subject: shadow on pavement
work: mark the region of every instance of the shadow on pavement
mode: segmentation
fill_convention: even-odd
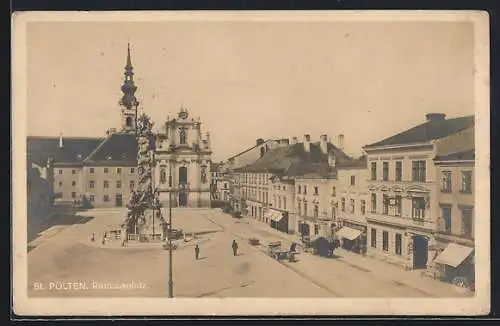
[[[78,224],[84,224],[90,221],[95,218],[92,216],[70,215],[55,215],[47,220],[43,222],[35,221],[37,220],[28,221],[28,243],[39,237],[41,233],[55,226],[68,226]],[[30,250],[28,245],[28,251]]]

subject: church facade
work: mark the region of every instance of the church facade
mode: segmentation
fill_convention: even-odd
[[[181,108],[176,117],[167,120],[160,130],[157,135],[155,157],[156,155],[155,184],[159,194],[159,198],[164,207],[168,207],[171,202],[173,206],[182,207],[210,207],[211,200],[210,196],[211,174],[211,150],[209,133],[202,135],[202,124],[199,118],[195,119],[190,117],[187,109]]]
[[[137,187],[137,167],[138,157],[137,128],[139,103],[135,94],[137,90],[134,80],[134,71],[131,58],[130,47],[128,47],[120,102],[121,124],[120,129],[110,128],[104,137],[46,137],[30,136],[27,140],[28,168],[32,165],[45,166],[48,161],[52,161],[53,191],[56,201],[82,203],[87,207],[123,207],[129,202],[131,191]],[[174,206],[200,207],[210,207],[210,184],[211,178],[210,167],[211,153],[209,135],[202,139],[200,119],[195,120],[190,118],[187,110],[181,109],[176,118],[168,119],[155,137],[155,158],[156,164],[153,168],[153,185],[160,193],[160,198],[166,208],[169,203],[169,193],[172,192],[172,202]],[[172,180],[169,185],[169,170],[172,169]],[[35,210],[39,210],[34,202]]]

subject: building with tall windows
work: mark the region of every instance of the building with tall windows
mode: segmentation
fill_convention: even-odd
[[[365,146],[369,173],[368,188],[369,205],[366,217],[368,226],[367,234],[368,254],[385,259],[411,269],[426,269],[436,244],[434,235],[440,213],[438,202],[438,175],[434,160],[440,148],[446,141],[439,141],[450,136],[464,131],[474,126],[474,116],[470,116],[447,119],[443,113],[426,114],[426,122],[378,142]]]

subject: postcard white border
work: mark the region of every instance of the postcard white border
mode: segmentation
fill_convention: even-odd
[[[169,315],[343,315],[478,315],[487,314],[490,309],[490,186],[489,159],[490,155],[489,110],[489,19],[487,12],[473,11],[289,11],[234,11],[144,12],[29,12],[15,13],[12,17],[13,36],[12,41],[12,69],[13,73],[12,114],[12,169],[13,217],[12,221],[13,239],[13,301],[15,313],[19,315],[63,316],[68,315],[96,316],[107,315],[127,315],[131,316],[154,315],[158,316]],[[369,299],[347,298],[318,299],[314,298],[301,299],[243,298],[213,299],[196,299],[100,298],[84,299],[62,298],[27,298],[27,262],[26,241],[27,237],[26,160],[26,27],[29,22],[100,22],[199,21],[313,21],[471,21],[474,25],[475,55],[476,161],[476,196],[475,200],[476,232],[476,295],[472,298],[450,299],[405,299],[393,298]]]

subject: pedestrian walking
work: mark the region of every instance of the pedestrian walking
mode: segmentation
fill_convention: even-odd
[[[95,232],[92,233],[91,241],[94,242],[95,242]]]
[[[200,249],[198,244],[196,244],[195,249],[195,257],[197,261],[199,259]]]
[[[237,256],[238,245],[236,241],[237,240],[233,240],[232,244],[233,256]]]

